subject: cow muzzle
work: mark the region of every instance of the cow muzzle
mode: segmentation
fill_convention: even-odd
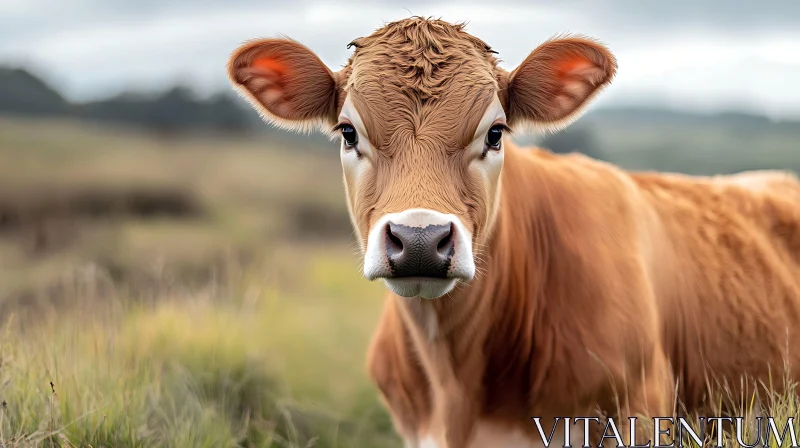
[[[396,294],[406,297],[438,298],[450,292],[458,281],[469,282],[474,277],[475,269],[472,250],[471,236],[457,216],[426,209],[411,209],[403,212],[385,215],[374,225],[369,234],[364,266],[364,275],[370,280],[383,279],[389,289]]]

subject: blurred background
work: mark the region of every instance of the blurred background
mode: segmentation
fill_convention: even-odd
[[[533,2],[299,1],[1,0],[0,5],[0,317],[3,323],[0,344],[0,442],[10,445],[88,446],[400,446],[365,374],[365,351],[383,301],[383,286],[361,279],[357,253],[345,206],[337,146],[320,136],[291,134],[266,126],[228,86],[224,68],[230,52],[248,38],[288,35],[313,49],[336,71],[350,54],[345,44],[389,21],[420,14],[468,22],[467,30],[490,44],[510,70],[547,37],[566,32],[590,35],[606,43],[619,59],[619,76],[582,119],[566,130],[551,136],[516,136],[522,144],[537,144],[559,152],[579,151],[629,169],[670,171],[708,175],[762,168],[800,169],[800,2],[640,1],[633,0]]]

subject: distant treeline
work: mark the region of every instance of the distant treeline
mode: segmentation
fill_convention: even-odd
[[[0,68],[0,114],[39,117],[67,117],[137,126],[164,133],[197,130],[217,132],[240,132],[256,128],[261,124],[258,116],[244,107],[244,103],[232,93],[219,93],[206,99],[197,99],[188,88],[179,86],[158,94],[151,95],[126,93],[103,100],[83,103],[73,103],[68,101],[56,90],[27,70],[15,68]]]

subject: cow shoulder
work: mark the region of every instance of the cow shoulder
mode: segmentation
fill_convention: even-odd
[[[578,154],[556,155],[535,150],[531,154],[531,174],[536,180],[532,213],[546,215],[551,247],[546,295],[549,325],[572,330],[562,333],[557,345],[558,353],[549,354],[553,370],[562,372],[569,382],[587,387],[586,393],[597,393],[610,378],[616,381],[630,381],[632,375],[644,365],[650,365],[654,353],[660,353],[657,309],[646,257],[653,246],[648,240],[653,234],[654,213],[628,174],[613,165]],[[553,390],[565,390],[568,383],[554,385]]]

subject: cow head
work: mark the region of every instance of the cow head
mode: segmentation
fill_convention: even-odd
[[[229,79],[268,122],[297,131],[318,128],[341,141],[340,153],[349,212],[364,255],[364,275],[369,279],[383,279],[390,290],[401,296],[435,298],[450,292],[458,282],[471,282],[476,270],[476,254],[491,232],[500,203],[501,175],[504,158],[504,132],[529,125],[547,129],[558,129],[577,117],[584,106],[613,76],[617,65],[612,55],[598,43],[585,38],[566,37],[551,40],[538,47],[512,72],[503,71],[489,46],[464,31],[463,27],[438,20],[412,18],[388,24],[369,36],[351,41],[354,52],[346,66],[336,73],[327,68],[312,51],[289,39],[266,39],[249,42],[237,49],[229,60]]]

